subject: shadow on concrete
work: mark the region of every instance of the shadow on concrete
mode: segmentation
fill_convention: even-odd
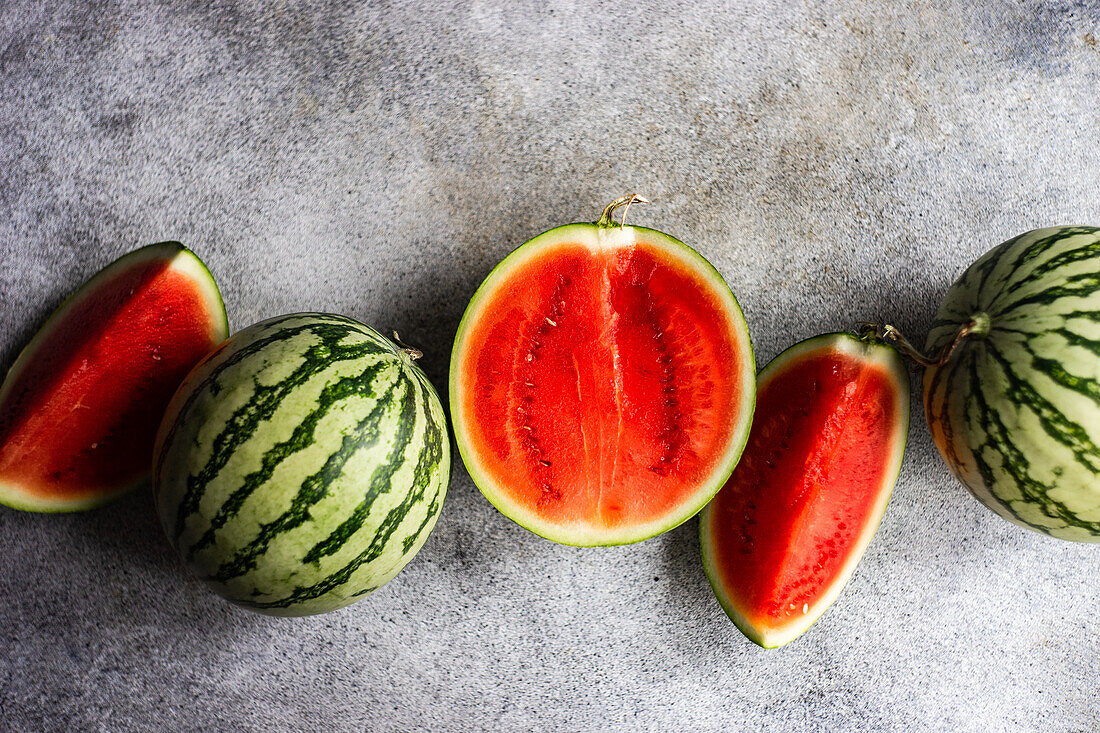
[[[184,572],[168,542],[156,514],[150,481],[146,480],[133,490],[116,501],[82,515],[78,526],[121,562],[159,572]]]
[[[35,299],[29,306],[19,306],[20,318],[6,324],[6,329],[10,334],[10,338],[0,344],[0,375],[6,376],[11,367],[21,352],[29,343],[68,295],[59,293],[46,298]]]

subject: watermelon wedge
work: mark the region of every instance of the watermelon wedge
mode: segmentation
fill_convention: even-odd
[[[118,259],[89,280],[56,311],[16,359],[0,389],[0,503],[22,510],[45,512],[79,511],[103,504],[145,479],[151,470],[153,439],[167,403],[189,370],[227,336],[227,320],[220,293],[206,266],[180,243],[168,242],[147,246]]]
[[[700,529],[704,568],[717,597],[727,614],[748,638],[766,648],[782,646],[801,635],[840,594],[879,524],[900,468],[908,426],[909,384],[905,363],[893,348],[871,337],[864,341],[850,334],[827,334],[797,344],[776,357],[760,374],[755,419],[744,455],[729,481],[701,514]]]
[[[747,438],[755,393],[755,366],[743,313],[722,277],[704,258],[680,241],[659,231],[612,222],[612,212],[633,197],[613,201],[596,224],[571,224],[548,231],[518,248],[492,272],[473,297],[457,332],[451,363],[450,402],[457,443],[468,471],[484,495],[505,515],[539,535],[564,544],[584,546],[633,543],[671,529],[697,513],[722,485],[737,462]]]

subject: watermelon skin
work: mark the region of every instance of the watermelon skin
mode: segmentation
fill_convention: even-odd
[[[515,250],[493,270],[472,298],[460,324],[452,353],[450,379],[451,414],[459,450],[473,481],[490,502],[507,517],[540,536],[569,546],[604,546],[638,542],[672,529],[696,514],[719,489],[735,466],[747,439],[755,393],[755,363],[744,315],[721,275],[697,252],[668,234],[642,227],[608,225],[570,224],[545,232]],[[707,317],[697,316],[702,303]]]
[[[213,277],[199,258],[176,241],[146,246],[123,256],[99,272],[68,298],[52,315],[16,359],[0,389],[0,502],[16,509],[40,512],[67,512],[84,510],[109,502],[144,481],[150,473],[154,435],[168,400],[190,369],[228,335],[225,308]]]
[[[840,594],[877,529],[900,470],[909,423],[909,379],[905,363],[893,348],[876,340],[836,332],[797,343],[776,357],[760,372],[755,419],[743,457],[727,483],[700,515],[700,540],[704,570],[722,608],[741,631],[755,643],[767,649],[785,645],[804,633]]]
[[[927,369],[924,376],[925,412],[934,442],[954,475],[984,504],[1008,520],[1059,539],[1100,542],[1100,229],[1088,226],[1066,226],[1032,230],[1001,244],[976,261],[949,290],[937,314],[926,344],[929,354],[939,354],[964,324],[975,322],[975,332],[961,341],[944,366]]]
[[[164,531],[186,565],[219,594],[242,607],[274,616],[297,616],[328,612],[356,601],[393,578],[417,554],[435,524],[446,495],[451,469],[451,454],[442,403],[425,375],[402,350],[367,326],[340,315],[309,313],[277,317],[254,325],[234,335],[189,375],[169,405],[156,440],[153,495]]]

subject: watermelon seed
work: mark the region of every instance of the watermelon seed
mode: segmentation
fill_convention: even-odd
[[[545,318],[546,322],[550,325],[555,327],[558,325],[555,321],[548,317]]]
[[[808,603],[804,603],[803,605],[802,612],[804,615],[808,613]]]

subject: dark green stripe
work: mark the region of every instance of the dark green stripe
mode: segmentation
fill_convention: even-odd
[[[1075,310],[1073,311],[1060,312],[1058,315],[1063,319],[1067,321],[1075,319],[1087,320],[1091,322],[1100,323],[1100,311],[1092,310]]]
[[[1051,319],[1046,317],[1041,321],[1036,322],[1031,314],[1026,312],[1010,319],[999,317],[992,325],[992,331],[1002,331],[1021,334],[1028,338],[1045,335],[1053,331],[1049,326]],[[1100,311],[1082,310],[1058,312],[1049,315],[1056,317],[1059,322],[1067,323],[1073,320],[1080,320],[1100,324]],[[1035,330],[1028,330],[1027,327],[1034,324]],[[1066,333],[1073,333],[1063,328]]]
[[[1019,335],[1026,340],[1018,344],[1029,353],[1035,355],[1034,351],[1027,342],[1036,338],[1055,335],[1062,337],[1070,346],[1082,348],[1100,357],[1100,342],[1083,336],[1064,327],[1045,329],[1039,332],[1031,332],[1009,327],[1000,326],[993,329],[1001,332]]]
[[[299,333],[306,331],[320,339],[320,343],[311,345],[301,355],[303,361],[289,377],[274,385],[257,385],[248,402],[238,408],[226,422],[222,430],[213,441],[211,455],[206,464],[198,473],[189,475],[185,492],[179,503],[175,523],[175,535],[178,539],[185,531],[187,517],[198,510],[199,504],[208,484],[222,469],[242,443],[250,437],[261,423],[271,418],[285,398],[320,373],[340,361],[360,359],[370,355],[386,353],[385,349],[373,341],[341,345],[341,341],[356,330],[354,326],[341,324],[311,324],[294,330]],[[258,342],[264,346],[288,338],[283,331]],[[224,364],[206,382],[213,381],[225,368]],[[251,356],[259,351],[250,344],[246,349]]]
[[[991,409],[984,392],[985,384],[981,377],[977,359],[970,362],[968,371],[970,396],[976,404],[976,411],[980,417],[978,421],[988,439],[979,444],[970,446],[972,454],[985,463],[981,455],[983,446],[992,443],[995,451],[1001,456],[1002,466],[1015,478],[1021,489],[1021,495],[1028,499],[1028,491],[1035,488],[1025,472],[1030,463],[1025,455],[1011,440],[1009,431],[998,411]],[[991,489],[997,485],[991,469],[989,472],[980,471],[987,486]],[[994,497],[1008,509],[1011,510],[1006,501],[991,491]],[[1040,492],[1031,491],[1031,499],[1043,498]]]
[[[429,408],[428,397],[434,390],[426,376],[418,371],[417,378],[425,392],[425,419],[434,431],[430,442],[431,452],[427,457],[430,462],[419,464],[416,471],[424,476],[413,480],[429,483],[435,470],[441,472],[439,487],[426,510],[425,515],[417,529],[407,536],[403,542],[403,551],[407,553],[438,514],[442,506],[441,493],[444,497],[449,483],[451,467],[449,463],[442,465],[443,450],[446,441],[450,439],[446,427],[445,417],[442,424],[434,422]]]
[[[340,402],[354,395],[370,397],[374,394],[374,379],[387,365],[380,362],[372,365],[358,375],[344,377],[324,387],[317,401],[318,408],[305,417],[287,440],[276,444],[263,455],[260,469],[245,476],[239,486],[211,518],[209,527],[187,552],[187,559],[193,558],[196,553],[213,543],[216,532],[230,519],[236,515],[246,500],[261,486],[269,480],[280,463],[290,456],[313,445],[317,424]],[[379,419],[395,386],[395,381],[378,400],[371,414]]]
[[[981,445],[968,445],[982,483],[988,488],[993,498],[1005,511],[1024,522],[1024,518],[1014,512],[1012,507],[993,491],[993,486],[997,486],[997,478],[991,466],[981,454]],[[985,403],[981,395],[981,383],[974,360],[970,362],[970,387],[968,399],[978,401],[978,411],[985,415],[989,411],[982,411],[981,405]],[[985,435],[989,435],[988,429]]]
[[[985,308],[981,301],[983,296],[987,293],[987,286],[989,278],[1001,260],[1019,240],[1023,235],[1021,234],[998,245],[968,270],[965,276],[969,279],[970,270],[973,270],[978,277],[978,282],[973,285],[967,285],[966,290],[969,295],[972,308],[981,309]]]
[[[998,483],[992,469],[985,461],[981,454],[983,445],[988,445],[1001,456],[1001,466],[1017,485],[1024,501],[1036,506],[1055,522],[1061,522],[1061,526],[1071,526],[1084,529],[1095,535],[1100,535],[1100,524],[1079,519],[1074,513],[1062,503],[1051,497],[1049,491],[1057,486],[1049,486],[1032,478],[1029,470],[1031,465],[1026,454],[1012,439],[1012,431],[1001,418],[1000,413],[987,403],[983,390],[984,383],[974,362],[970,371],[970,390],[972,397],[976,400],[979,413],[984,418],[981,423],[988,440],[981,445],[970,447],[986,486],[996,501],[1008,512],[1024,523],[1035,528],[1034,522],[1021,516],[1011,505],[1012,500],[1000,496],[996,491]],[[1060,526],[1036,527],[1049,533]],[[991,349],[991,357],[996,358]]]
[[[352,513],[326,538],[311,548],[301,560],[305,563],[313,563],[319,566],[320,559],[336,552],[361,528],[377,498],[392,489],[392,479],[395,473],[404,466],[403,457],[416,428],[416,400],[412,394],[412,382],[403,376],[402,378],[407,385],[405,397],[402,402],[400,415],[396,418],[397,428],[394,444],[389,453],[384,464],[377,467],[372,474],[365,496]]]
[[[1100,381],[1091,378],[1076,376],[1067,371],[1061,362],[1042,357],[1034,356],[1032,363],[1035,369],[1043,373],[1057,384],[1089,399],[1100,406]]]
[[[1082,348],[1100,357],[1100,342],[1085,337],[1063,327],[1049,331],[1048,333],[1059,335],[1066,340],[1069,345],[1076,347]]]
[[[1050,277],[1052,272],[1060,268],[1090,260],[1100,258],[1100,241],[1094,240],[1090,244],[1058,254],[1034,268],[1028,275],[1012,284],[1013,289],[1021,288],[1029,284],[1040,281],[1045,277]]]
[[[939,328],[948,327],[954,329],[958,329],[964,319],[956,318],[936,318],[931,324],[929,328],[930,332]]]
[[[224,371],[238,364],[271,344],[291,338],[314,329],[323,324],[337,324],[345,327],[347,333],[362,332],[362,326],[344,317],[328,314],[310,314],[308,323],[299,326],[283,327],[274,332],[243,347],[229,357],[201,382],[195,386],[179,411],[180,416],[187,415],[197,399],[207,392],[216,396],[222,389],[217,379]],[[179,420],[172,428],[162,446],[162,454],[157,457],[157,464],[162,463],[163,453],[174,441],[175,432],[183,421]],[[302,315],[292,315],[270,320],[262,324],[265,330],[271,329],[286,321],[302,319]],[[233,339],[229,339],[210,356],[211,359],[219,352],[234,347]]]
[[[959,475],[957,468],[965,463],[957,450],[955,427],[950,411],[951,391],[957,374],[961,374],[967,363],[974,362],[974,347],[964,347],[964,351],[935,372],[932,384],[928,392],[925,406],[927,419],[931,423],[935,422],[944,434],[944,444],[942,448],[948,453],[945,457],[949,466]],[[966,420],[964,404],[962,419]],[[935,401],[940,405],[937,412]],[[940,395],[937,401],[936,395],[938,391]],[[943,382],[942,393],[939,389]]]
[[[382,586],[374,585],[376,586],[370,586],[355,592],[350,595],[351,598],[356,598],[364,596],[370,594]]]
[[[1100,271],[1090,273],[1082,273],[1065,278],[1060,284],[1034,294],[1016,300],[996,310],[997,315],[1002,316],[1016,309],[1030,305],[1050,305],[1063,298],[1080,297],[1085,297],[1093,295],[1100,289]]]
[[[282,599],[266,602],[247,602],[249,606],[260,609],[284,608],[320,597],[346,583],[361,566],[381,555],[394,532],[412,508],[422,501],[439,466],[442,455],[442,442],[443,430],[432,418],[429,399],[425,396],[422,407],[426,421],[425,444],[414,473],[413,487],[403,502],[388,513],[371,543],[365,550],[342,568],[319,582],[309,586],[299,586]],[[431,512],[438,512],[438,490],[435,499],[427,509]]]
[[[302,525],[310,518],[309,509],[327,495],[328,487],[341,476],[345,466],[352,456],[377,441],[385,412],[391,404],[389,392],[379,399],[370,412],[358,422],[353,431],[344,435],[339,449],[329,457],[321,468],[303,481],[288,510],[271,522],[262,524],[256,538],[240,549],[208,579],[223,583],[248,572],[256,567],[258,558],[264,553],[272,540],[278,535]],[[399,382],[407,386],[409,381],[402,373],[400,379],[391,384],[391,391]]]
[[[1035,390],[1033,386],[1018,377],[1013,370],[1009,361],[994,348],[990,347],[985,352],[999,365],[1007,380],[1009,388],[1005,393],[1006,398],[1012,402],[1033,412],[1038,418],[1043,429],[1049,436],[1069,449],[1079,463],[1094,473],[1100,472],[1100,449],[1092,442],[1084,428],[1070,420],[1059,410]]]
[[[408,553],[412,547],[418,540],[425,529],[437,515],[441,507],[441,503],[437,494],[429,505],[419,526],[402,541],[403,553]]]
[[[1013,282],[1012,278],[1019,273],[1023,266],[1040,257],[1064,239],[1082,234],[1087,234],[1096,232],[1092,227],[1061,227],[1051,234],[1038,238],[1024,248],[1016,257],[1009,268],[1007,277],[1000,290],[999,295],[1016,290],[1019,282]],[[1009,240],[1009,243],[1014,244],[1031,233],[1027,232]]]
[[[1092,378],[1075,375],[1067,371],[1062,362],[1039,355],[1031,346],[1028,340],[1017,342],[1018,347],[1031,358],[1031,366],[1037,371],[1045,375],[1057,384],[1100,404],[1100,381]],[[1027,337],[1058,334],[1071,345],[1083,348],[1100,358],[1100,343],[1083,337],[1065,329],[1053,329],[1044,334],[1030,334],[1009,329],[1001,329]]]

